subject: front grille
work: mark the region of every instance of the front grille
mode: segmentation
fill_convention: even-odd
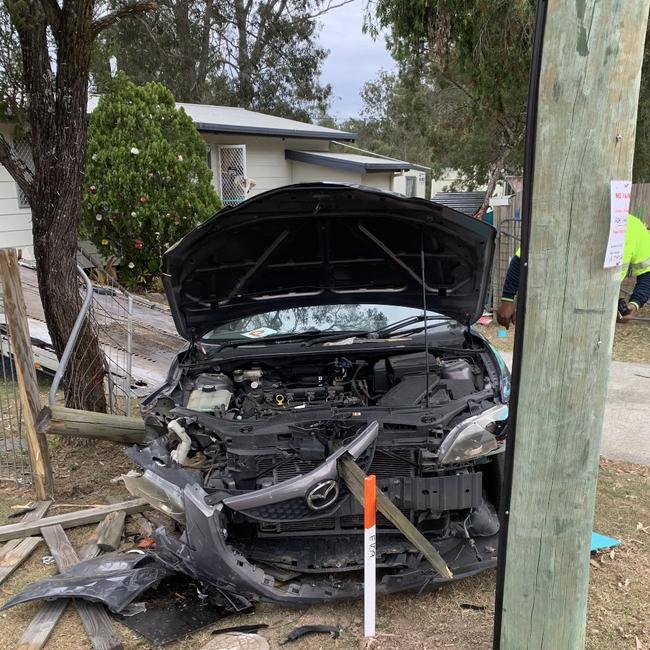
[[[376,448],[372,463],[367,473],[371,474],[375,474],[377,478],[410,477],[415,475],[415,467],[412,463],[414,456],[414,451],[404,451],[396,452],[390,451],[390,454],[384,453],[381,448]]]
[[[364,526],[364,520],[363,515],[348,515],[340,517],[340,527],[344,529],[362,529]],[[394,528],[393,524],[380,513],[376,513],[376,527],[381,529],[386,528]],[[409,519],[410,512],[406,511],[401,512]]]
[[[287,533],[330,532],[343,532],[347,533],[354,532],[361,533],[364,529],[364,519],[362,514],[356,514],[354,515],[344,515],[337,518],[333,517],[313,520],[306,520],[295,522],[269,523],[260,522],[259,527],[260,532],[278,534]],[[381,513],[377,513],[376,524],[378,529],[393,529],[394,527]],[[401,510],[403,514],[410,519],[410,511]]]
[[[261,532],[276,533],[299,532],[327,530],[334,530],[336,523],[336,518],[325,518],[323,519],[307,520],[296,522],[272,523],[260,523],[259,528]]]
[[[275,484],[312,471],[319,466],[320,462],[307,460],[294,459],[281,464],[274,468],[272,467],[277,464],[277,460],[270,458],[263,458],[258,463],[258,478],[272,476]]]

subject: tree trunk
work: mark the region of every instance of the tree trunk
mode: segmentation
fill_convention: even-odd
[[[47,214],[39,214],[39,207],[32,206],[35,249],[39,290],[48,328],[57,356],[61,358],[82,303],[80,295],[76,259],[78,216],[75,221],[74,206],[68,205],[67,214],[64,206],[53,206]],[[94,330],[87,320],[82,328],[65,373],[63,383],[66,407],[99,412],[106,412],[106,399],[104,391],[104,357]],[[58,185],[61,189],[62,197],[69,192],[69,184],[62,180]],[[40,232],[42,224],[55,221],[45,234]]]
[[[250,9],[244,6],[244,2],[240,0],[235,1],[235,24],[237,31],[237,41],[238,45],[237,58],[238,72],[237,70],[238,93],[238,100],[241,107],[246,108],[251,108],[254,92],[253,88],[251,64],[249,54],[248,33],[248,29],[247,21]]]
[[[27,84],[32,99],[28,110],[34,163],[34,189],[30,197],[39,291],[48,328],[57,356],[61,358],[81,305],[76,265],[77,238],[81,212],[86,146],[87,120],[87,83],[93,37],[91,29],[92,1],[84,1],[66,4],[60,16],[59,28],[54,33],[58,48],[56,81],[52,90],[47,53],[40,48],[43,58],[40,66],[34,60],[23,63],[31,66]],[[74,350],[64,377],[64,389],[67,406],[93,411],[106,411],[106,402],[103,386],[104,360],[96,335],[91,327],[85,324]],[[37,35],[28,48],[33,57]]]
[[[61,358],[81,306],[76,265],[77,237],[81,214],[86,154],[88,82],[92,47],[97,35],[124,18],[157,9],[155,2],[129,3],[94,19],[95,0],[67,0],[63,2],[38,0],[5,0],[5,6],[18,35],[22,61],[23,93],[27,106],[27,133],[31,147],[34,169],[33,173],[16,155],[5,138],[0,133],[0,159],[27,195],[31,205],[35,252],[40,295],[50,336],[57,355]],[[106,411],[106,402],[103,386],[104,358],[93,326],[85,322],[63,378],[67,405],[91,411]]]

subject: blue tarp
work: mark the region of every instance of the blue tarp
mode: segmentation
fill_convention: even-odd
[[[596,532],[592,532],[590,550],[592,552],[606,548],[609,548],[620,545],[620,541],[610,537],[601,534]]]

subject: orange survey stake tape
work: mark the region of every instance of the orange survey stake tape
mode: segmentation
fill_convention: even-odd
[[[376,556],[377,552],[376,535],[376,475],[369,475],[364,478],[364,606],[364,637],[375,637],[376,605]]]
[[[364,482],[364,528],[367,529],[376,526],[376,475],[370,475],[365,477]]]

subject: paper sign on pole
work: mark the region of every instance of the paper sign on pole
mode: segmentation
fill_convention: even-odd
[[[632,181],[628,181],[612,180],[610,191],[610,224],[609,235],[604,263],[604,268],[618,267],[622,265],[625,241],[627,222],[627,217],[629,212]]]

